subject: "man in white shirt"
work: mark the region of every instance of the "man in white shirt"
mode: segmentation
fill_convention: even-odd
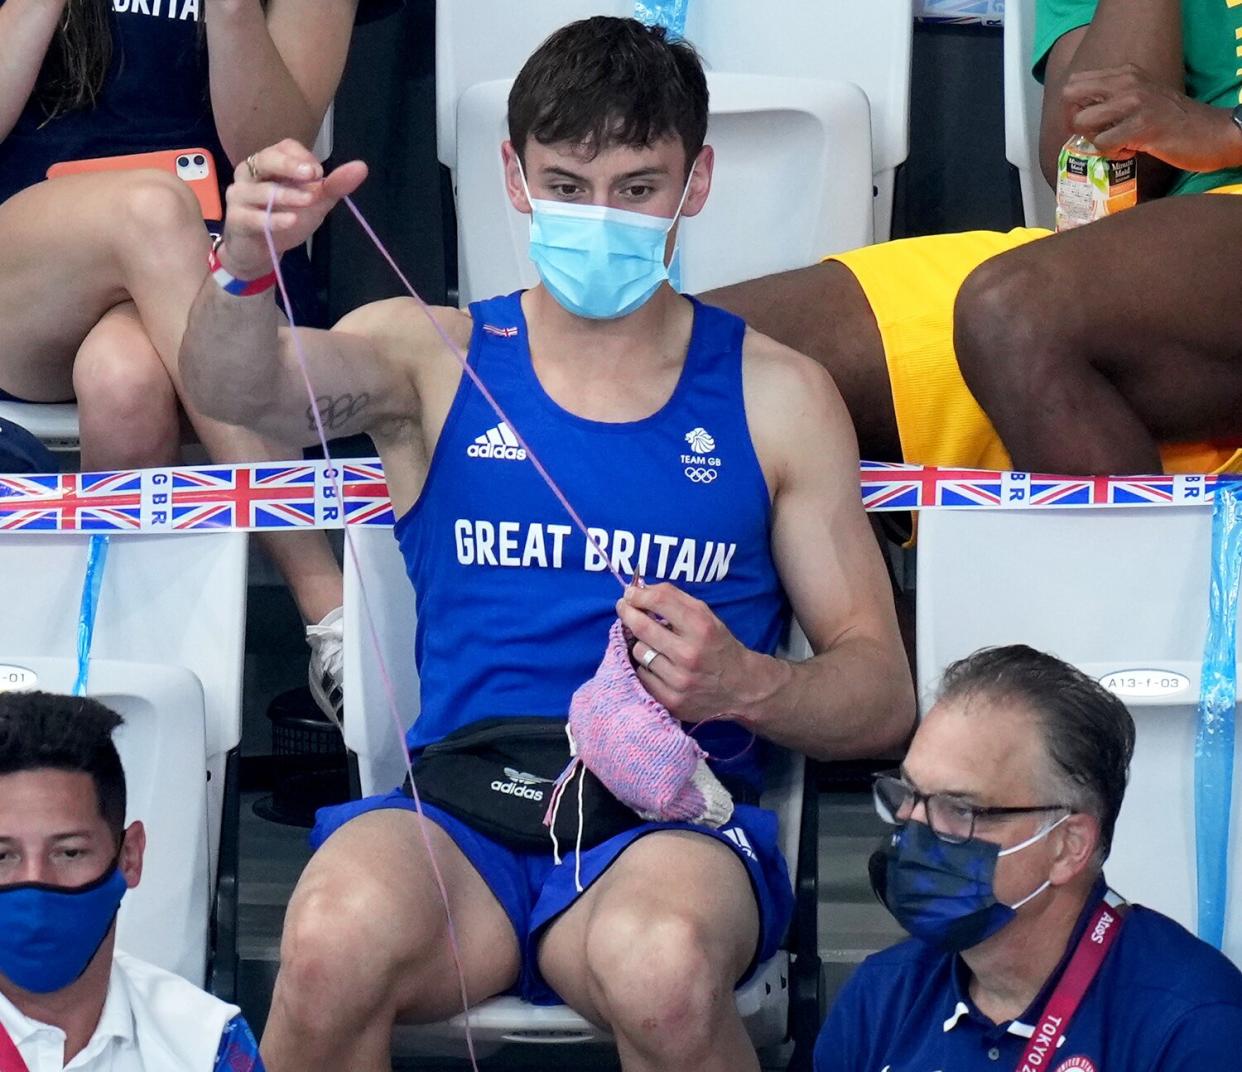
[[[117,913],[125,891],[139,884],[146,835],[141,821],[124,826],[126,792],[123,769],[111,736],[121,717],[92,699],[34,693],[0,693],[0,1072],[104,1072],[262,1072],[254,1037],[237,1008],[211,996],[179,977],[114,949]]]

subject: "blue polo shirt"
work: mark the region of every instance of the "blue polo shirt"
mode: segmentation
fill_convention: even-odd
[[[1242,1068],[1242,974],[1226,957],[1165,916],[1136,905],[1129,912],[1121,932],[1069,1025],[1064,1042],[1046,1067],[1046,1072],[1183,1072]],[[969,972],[962,960],[913,939],[867,958],[844,987],[822,1030],[815,1049],[814,1072],[1014,1072],[1037,1022],[1105,887],[1102,881],[1090,897],[1067,947],[1066,954],[1041,993],[1019,1019],[998,1026],[979,1012],[968,995]]]

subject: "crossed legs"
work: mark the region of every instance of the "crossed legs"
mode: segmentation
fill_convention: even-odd
[[[759,1067],[733,1003],[732,988],[752,957],[758,937],[758,915],[746,871],[730,849],[713,839],[682,832],[656,832],[637,840],[572,907],[548,928],[538,954],[545,978],[583,1015],[613,1030],[626,1072],[751,1072]],[[433,1022],[461,1011],[460,984],[450,949],[443,905],[429,867],[417,816],[401,809],[365,813],[334,833],[311,860],[290,903],[282,945],[282,961],[262,1048],[265,1065],[274,1072],[307,1067],[341,1067],[356,1072],[377,1072],[391,1068],[390,1040],[394,1022]],[[518,940],[503,909],[468,860],[438,826],[426,825],[447,889],[471,1003],[511,987],[520,969]]]
[[[203,278],[208,241],[196,200],[182,181],[159,171],[133,171],[64,177],[31,186],[0,205],[0,241],[6,253],[0,260],[0,388],[34,402],[79,399],[84,467],[103,469],[167,464],[175,460],[179,440],[176,402],[179,389],[177,357],[188,311]],[[307,621],[317,621],[341,602],[341,574],[323,533],[288,533],[265,541]],[[290,449],[267,443],[249,431],[211,421],[186,406],[187,415],[212,458],[220,462],[276,460],[296,456]]]

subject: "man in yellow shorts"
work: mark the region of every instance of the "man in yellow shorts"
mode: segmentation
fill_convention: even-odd
[[[819,359],[834,376],[855,420],[863,457],[959,467],[1006,468],[1072,473],[1194,472],[1242,469],[1242,367],[1242,200],[1199,193],[1242,193],[1242,2],[1226,0],[1038,0],[1034,70],[1046,85],[1040,156],[1045,176],[1054,182],[1057,152],[1072,132],[1082,133],[1105,151],[1126,148],[1140,152],[1140,192],[1147,204],[1061,235],[1034,228],[933,236],[872,246],[828,259],[822,264],[725,288],[707,299],[743,315],[754,328]]]

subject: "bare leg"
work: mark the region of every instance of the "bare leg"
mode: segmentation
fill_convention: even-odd
[[[736,1009],[732,990],[754,954],[758,939],[758,913],[747,874],[733,852],[714,839],[682,830],[652,833],[636,841],[575,904],[551,925],[541,943],[539,961],[545,979],[582,1015],[613,1030],[625,1072],[758,1072],[758,1061]]]
[[[110,309],[130,301],[150,347],[159,355],[178,393],[177,356],[189,308],[204,277],[208,240],[195,199],[183,182],[162,171],[132,171],[67,177],[36,184],[0,205],[0,346],[0,388],[33,401],[66,399],[72,393],[73,363],[79,348]],[[265,541],[307,621],[317,621],[342,602],[341,574],[323,533],[283,534]],[[301,456],[294,450],[267,443],[247,430],[210,421],[188,409],[192,423],[212,458],[223,463],[271,460]],[[89,401],[92,437],[99,441],[103,411]]]
[[[73,389],[79,405],[82,467],[87,471],[163,466],[175,461],[181,443],[177,396],[161,358],[150,342],[132,302],[125,302],[106,312],[81,343],[72,368]]]
[[[433,1022],[461,1011],[460,981],[450,948],[444,908],[413,813],[396,809],[366,813],[338,830],[311,859],[290,902],[283,935],[280,968],[262,1048],[263,1061],[272,1072],[300,1072],[305,1069],[339,1069],[354,1072],[391,1072],[391,1032],[396,1021]],[[425,824],[447,889],[471,1004],[509,987],[516,978],[520,960],[517,939],[499,903],[467,859],[437,825]]]
[[[902,457],[882,340],[873,313],[865,295],[852,272],[839,262],[827,262],[726,287],[703,295],[704,300],[740,315],[752,328],[818,361],[832,376],[845,401],[857,430],[862,457],[892,462]]]
[[[978,267],[961,288],[955,311],[955,345],[964,379],[994,423],[1017,468],[1077,473],[1159,472],[1158,444],[1242,437],[1242,197],[1205,195],[1155,201],[1108,219],[1001,254]]]
[[[0,269],[0,387],[36,401],[67,397],[72,363],[79,346],[108,310],[131,298],[150,342],[166,363],[177,352],[190,302],[202,279],[208,240],[192,194],[176,177],[152,170],[60,178],[30,187],[0,205],[0,238],[6,250]]]

